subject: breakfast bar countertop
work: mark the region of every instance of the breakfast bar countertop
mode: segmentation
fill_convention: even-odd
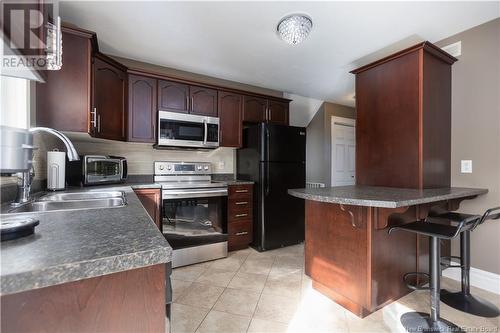
[[[371,186],[365,186],[354,185],[348,186],[317,188],[289,189],[288,193],[293,196],[308,200],[331,203],[384,208],[395,208],[423,204],[437,201],[471,197],[487,193],[488,189],[476,188],[467,188],[453,187],[447,188],[425,189],[421,190],[417,189],[398,188]]]
[[[0,295],[6,295],[46,287],[139,268],[171,262],[172,249],[149,216],[131,187],[116,185],[84,189],[90,191],[113,190],[124,191],[126,195],[127,205],[120,207],[97,209],[72,210],[17,214],[37,218],[41,223],[35,228],[35,234],[15,240],[2,241],[0,257],[1,261],[1,280]]]

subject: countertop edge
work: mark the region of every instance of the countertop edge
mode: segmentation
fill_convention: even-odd
[[[101,258],[48,267],[44,269],[27,272],[8,275],[2,277],[2,286],[9,286],[9,289],[2,288],[0,291],[0,296],[8,295],[73,282],[102,276],[151,266],[159,264],[165,264],[171,261],[172,249],[167,247],[160,247],[156,249]],[[87,273],[81,273],[72,277],[64,274],[75,272],[71,268],[78,266],[79,271],[83,266],[89,266],[89,270],[83,270]],[[27,277],[29,281],[34,281],[30,284],[26,284]],[[54,278],[54,274],[56,273],[59,278]],[[123,263],[124,259],[128,262]]]
[[[465,195],[460,193],[453,193],[433,196],[428,198],[412,199],[398,201],[392,200],[379,200],[359,199],[341,198],[334,196],[305,193],[298,191],[298,189],[288,189],[288,194],[298,198],[319,202],[343,204],[350,205],[383,208],[395,208],[406,207],[421,204],[423,204],[445,200],[473,197],[488,193],[488,189],[470,189],[470,193]]]

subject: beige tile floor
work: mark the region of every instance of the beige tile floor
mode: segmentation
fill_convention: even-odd
[[[174,269],[172,274],[173,296],[174,302],[172,308],[172,333],[215,332],[220,333],[231,332],[405,332],[399,321],[400,315],[408,311],[429,312],[429,298],[426,292],[414,292],[387,306],[364,319],[360,319],[318,292],[311,288],[311,281],[303,272],[303,245],[298,245],[262,253],[249,249],[233,252],[225,259]],[[462,327],[469,332],[499,332],[500,318],[482,318],[462,313],[441,303],[441,316]],[[500,296],[473,287],[473,293],[491,301],[500,307]],[[458,282],[443,278],[443,287],[458,290]]]

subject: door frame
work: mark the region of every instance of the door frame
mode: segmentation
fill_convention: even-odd
[[[334,125],[336,124],[346,126],[353,127],[355,131],[356,129],[356,119],[349,118],[336,116],[332,116],[331,119],[331,130],[330,145],[331,143],[330,152],[330,186],[334,187],[334,173],[335,175],[334,168],[334,159],[335,135],[335,129]],[[356,155],[356,150],[355,153]]]

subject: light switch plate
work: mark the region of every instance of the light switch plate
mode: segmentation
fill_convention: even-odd
[[[472,160],[461,160],[461,173],[472,173]]]

